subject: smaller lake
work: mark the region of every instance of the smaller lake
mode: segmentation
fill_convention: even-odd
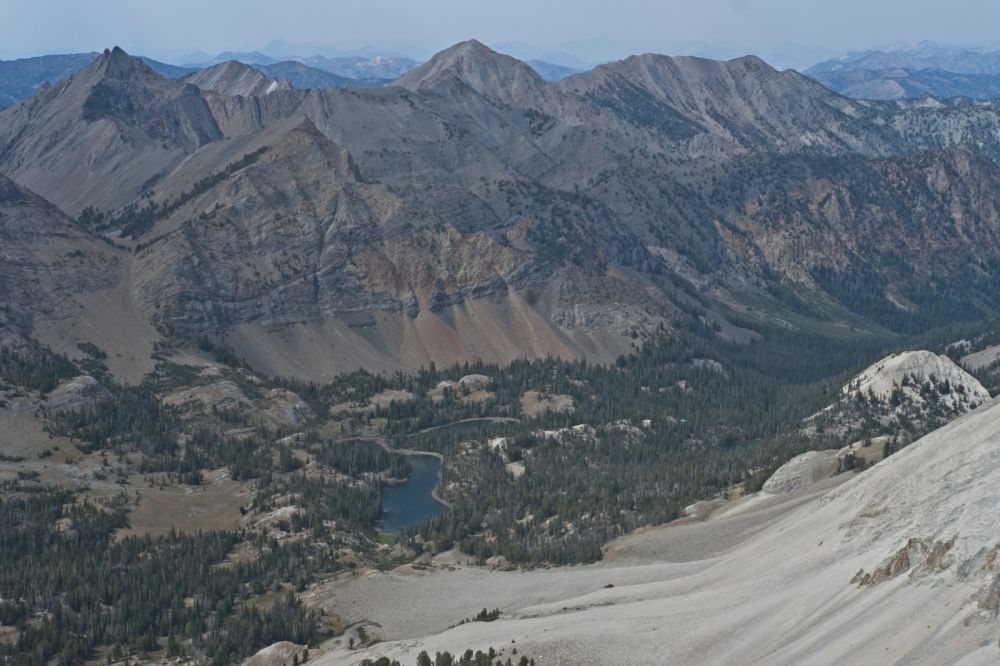
[[[448,424],[425,429],[420,433],[437,432],[463,435],[481,432],[496,426],[511,423],[516,423],[517,419],[506,418],[483,417],[479,418],[472,418],[454,422]]]
[[[387,487],[382,494],[383,514],[382,531],[388,534],[398,534],[402,529],[437,515],[446,510],[445,506],[433,497],[433,492],[438,482],[441,460],[435,456],[419,454],[410,454],[406,457],[414,472],[404,482]]]

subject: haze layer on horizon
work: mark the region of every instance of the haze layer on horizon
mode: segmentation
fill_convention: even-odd
[[[851,50],[909,44],[924,40],[963,45],[990,45],[996,42],[994,26],[1000,22],[1000,3],[984,0],[690,0],[580,0],[556,2],[525,0],[486,2],[463,0],[367,0],[363,2],[336,0],[156,0],[3,0],[0,4],[0,59],[55,53],[93,51],[117,44],[130,51],[175,62],[190,54],[248,50],[301,51],[304,56],[327,49],[351,50],[365,45],[422,59],[456,42],[472,37],[522,58],[545,58],[559,53],[592,64],[644,51],[725,58],[754,53],[779,66],[800,67]]]

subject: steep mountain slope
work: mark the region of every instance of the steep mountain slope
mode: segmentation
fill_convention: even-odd
[[[726,61],[645,54],[602,66],[557,82],[555,88],[585,96],[633,125],[653,130],[657,141],[672,138],[670,150],[674,158],[679,150],[688,159],[711,158],[713,153],[730,154],[735,151],[838,154],[855,153],[870,156],[894,156],[920,149],[938,148],[966,143],[979,147],[995,159],[1000,154],[995,133],[983,130],[997,121],[998,104],[988,102],[970,103],[966,100],[909,102],[880,104],[852,101],[831,91],[811,79],[791,70],[779,72],[753,56]]]
[[[596,103],[587,97],[567,95],[530,77],[528,98],[542,110],[523,111],[515,107],[499,107],[467,92],[478,86],[496,101],[501,81],[526,76],[521,66],[478,45],[462,44],[432,60],[401,83],[436,90],[437,95],[404,96],[393,86],[377,97],[362,97],[345,93],[309,95],[298,100],[283,97],[254,103],[253,109],[228,102],[215,113],[229,123],[246,118],[255,119],[252,128],[226,124],[227,134],[251,130],[293,110],[308,115],[320,129],[351,150],[363,174],[403,189],[408,197],[426,198],[427,205],[450,217],[453,204],[465,227],[482,218],[489,207],[503,219],[527,205],[538,211],[541,199],[573,189],[573,197],[586,196],[603,219],[617,222],[600,224],[603,234],[620,225],[645,231],[653,227],[664,234],[710,244],[696,248],[711,256],[718,246],[706,237],[714,234],[703,225],[691,230],[694,220],[712,216],[705,200],[677,175],[684,170],[665,163],[670,155],[700,153],[710,147],[722,154],[746,150],[733,140],[731,132],[703,128],[644,93],[641,103],[655,105],[638,115],[621,111],[636,100]],[[642,114],[659,114],[685,128],[683,137],[662,130],[664,120],[650,125],[642,120]],[[523,200],[512,206],[511,195],[525,189],[540,200]],[[850,103],[803,79],[814,90],[852,108]],[[542,186],[510,188],[519,178],[528,177]],[[717,174],[703,175],[704,165],[694,165],[700,179]],[[649,255],[636,257],[640,265],[649,263]],[[394,129],[404,124],[409,131],[403,134]],[[656,189],[646,186],[656,180]]]
[[[265,95],[281,90],[290,90],[291,86],[288,81],[268,78],[265,74],[249,66],[234,60],[230,60],[207,68],[185,77],[185,81],[201,89],[224,95],[243,96]]]
[[[177,165],[187,153],[223,137],[208,107],[197,88],[184,83],[163,79],[137,58],[132,58],[116,47],[60,84],[43,88],[36,96],[0,114],[0,169],[15,180],[41,194],[72,215],[91,205],[115,208],[133,201],[148,183],[168,168]]]
[[[355,663],[359,658],[385,655],[411,663],[420,651],[508,648],[513,640],[519,652],[549,664],[662,663],[827,663],[990,664],[1000,658],[997,621],[1000,542],[995,526],[1000,484],[997,441],[1000,407],[995,403],[951,423],[825,494],[800,494],[782,503],[730,510],[699,525],[671,526],[633,537],[611,549],[623,553],[603,566],[545,573],[545,586],[531,572],[466,574],[437,571],[421,577],[377,576],[337,592],[363,607],[360,595],[403,594],[415,610],[368,615],[392,641],[363,651],[334,650],[320,659],[321,664]],[[501,605],[501,618],[493,622],[470,622],[445,631],[447,611],[432,619],[425,609],[440,608],[439,592],[449,598],[448,608],[476,602]]]
[[[0,255],[0,269],[5,277],[0,284],[0,296],[11,324],[20,320],[22,331],[32,320],[59,316],[73,312],[70,304],[78,294],[114,287],[116,283],[115,266],[122,252],[84,231],[52,205],[0,175],[0,238],[3,242],[3,251]]]
[[[931,323],[927,318],[949,313],[970,319],[981,306],[981,296],[994,290],[1000,218],[996,195],[1000,188],[1000,169],[973,149],[961,147],[891,159],[866,160],[853,157],[829,159],[752,158],[734,164],[733,177],[711,195],[729,211],[722,218],[724,240],[737,265],[763,264],[793,284],[817,286],[863,317],[895,329],[915,328]],[[947,282],[934,277],[950,276]]]
[[[123,287],[131,268],[131,257],[121,249],[89,233],[49,203],[0,175],[0,315],[0,347],[20,348],[28,339],[36,338],[56,350],[72,357],[81,357],[80,343],[109,351],[108,367],[123,380],[137,382],[152,366],[150,358],[157,333],[136,312],[131,296]]]

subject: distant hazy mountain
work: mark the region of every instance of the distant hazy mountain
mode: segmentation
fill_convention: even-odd
[[[140,56],[141,60],[156,73],[167,79],[178,79],[193,75],[197,72],[229,62],[237,62],[249,65],[269,79],[286,80],[293,88],[305,89],[309,88],[322,89],[337,87],[365,88],[380,87],[415,66],[416,62],[409,59],[397,59],[386,56],[329,58],[318,56],[300,61],[290,60],[279,61],[259,52],[227,52],[208,58],[197,66],[179,66]],[[94,53],[59,54],[4,61],[0,61],[0,108],[9,107],[31,96],[45,83],[56,83],[79,71],[94,61],[101,54]],[[225,88],[228,94],[246,94],[235,92],[244,88]],[[305,61],[316,61],[324,66],[316,67]]]
[[[1000,75],[962,74],[936,69],[917,70],[897,68],[886,70],[832,71],[812,74],[813,78],[835,91],[853,98],[879,100],[888,100],[932,96],[945,98],[954,97],[967,97],[975,99],[1000,99]]]
[[[1000,51],[977,48],[959,48],[943,46],[930,42],[923,42],[914,47],[885,51],[877,50],[849,53],[835,59],[822,62],[804,71],[809,75],[815,75],[820,73],[871,70],[878,71],[894,69],[906,69],[917,70],[934,69],[963,74],[1000,74]]]
[[[192,55],[187,60],[189,69],[184,73],[190,73],[191,68],[201,69],[230,61],[236,61],[259,68],[279,66],[272,72],[266,72],[270,76],[279,76],[273,72],[284,72],[295,87],[304,88],[324,88],[348,85],[355,87],[376,87],[401,76],[418,65],[417,61],[410,58],[378,51],[370,46],[350,52],[335,52],[325,48],[324,53],[308,56],[289,54],[276,57],[259,52],[225,52],[212,56],[202,53]],[[325,79],[312,72],[295,67],[289,63],[300,63],[305,66],[341,77],[342,80]]]
[[[932,96],[945,98],[962,96],[977,99],[991,99],[1000,97],[1000,51],[978,48],[960,48],[944,46],[930,42],[923,42],[913,47],[886,51],[877,50],[849,53],[832,60],[822,62],[804,71],[834,91],[854,98],[875,99],[899,99]]]
[[[356,79],[339,75],[292,60],[266,64],[256,64],[231,60],[197,71],[186,80],[202,88],[227,95],[258,96],[285,89],[326,89],[339,87],[362,88],[374,88],[383,86],[392,79]]]
[[[223,63],[229,61],[236,61],[253,65],[268,65],[273,64],[278,61],[272,57],[260,52],[238,52],[226,51],[212,57],[184,62],[187,67],[200,69]],[[205,54],[196,54],[200,56]]]
[[[557,81],[573,74],[579,73],[581,70],[552,63],[539,60],[528,60],[527,62],[541,77],[547,81]]]
[[[150,58],[140,56],[140,59],[155,72],[168,79],[178,79],[197,71],[197,68],[174,65],[154,60]]]
[[[289,60],[267,65],[255,65],[256,69],[271,78],[281,80],[286,80],[296,89],[325,89],[337,87],[367,88],[380,87],[391,79],[356,79],[343,76],[298,62]]]
[[[274,39],[264,46],[263,51],[278,60],[286,60],[294,58],[301,54],[315,54],[331,58],[350,57],[358,57],[369,59],[379,55],[395,58],[408,58],[405,54],[375,47],[367,44],[360,47],[346,49],[332,47],[326,44],[311,42],[292,42],[282,39]]]
[[[389,80],[396,79],[417,66],[418,62],[409,58],[380,54],[367,57],[356,56],[334,57],[328,57],[319,55],[307,57],[294,56],[288,59],[347,78],[359,80],[378,79]]]
[[[95,52],[88,53],[57,54],[4,61],[0,61],[0,107],[10,106],[33,95],[45,83],[55,83],[64,79],[83,68],[95,60],[99,54]],[[179,67],[143,57],[142,60],[157,73],[166,78],[180,78],[195,71],[193,68]]]
[[[491,45],[498,51],[509,54],[527,62],[536,60],[569,68],[579,71],[591,69],[594,65],[593,61],[589,62],[555,47],[515,41],[509,41]]]
[[[7,61],[0,61],[0,105],[9,106],[32,95],[45,82],[54,83],[65,78],[88,64],[97,57],[98,53],[80,53],[76,54],[51,55]]]

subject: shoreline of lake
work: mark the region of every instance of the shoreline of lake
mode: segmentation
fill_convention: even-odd
[[[388,446],[386,450],[397,452],[407,456],[430,456],[438,459],[440,463],[437,476],[437,481],[431,494],[434,499],[447,508],[452,508],[452,504],[440,496],[438,491],[442,484],[445,458],[442,454],[435,452],[414,450],[412,449],[394,449]]]
[[[380,533],[394,535],[411,526],[422,522],[451,509],[451,504],[443,499],[438,492],[443,476],[444,457],[434,452],[404,450],[393,450],[406,456],[414,471],[405,479],[391,484],[382,490],[383,511],[382,524],[378,529]],[[431,458],[436,466],[432,479],[428,467]],[[432,484],[428,490],[428,481]]]
[[[438,431],[445,431],[456,427],[467,426],[472,426],[477,424],[490,425],[497,425],[507,423],[520,423],[520,420],[512,417],[474,417],[445,424],[430,427],[407,435],[407,437],[412,437],[418,435],[426,434]]]

